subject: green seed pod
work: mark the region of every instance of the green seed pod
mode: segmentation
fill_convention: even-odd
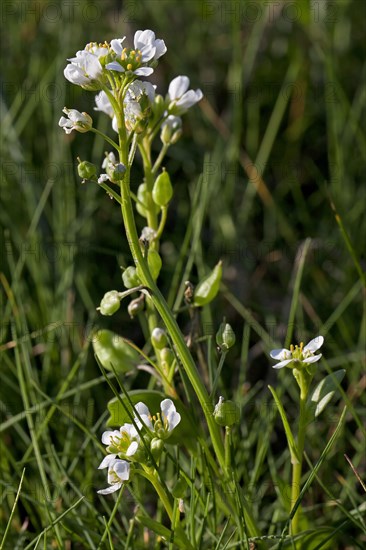
[[[159,275],[162,266],[162,262],[161,258],[159,254],[156,250],[152,249],[149,249],[148,252],[148,258],[147,258],[149,270],[152,277],[153,277],[154,281],[156,281]],[[136,270],[138,276],[141,280],[143,279],[141,267],[139,265]]]
[[[238,405],[232,401],[224,401],[224,397],[220,397],[218,402],[215,407],[213,414],[215,420],[218,425],[223,426],[231,426],[239,422],[240,418],[240,411]]]
[[[79,162],[77,169],[78,171],[78,175],[84,180],[96,180],[97,168],[95,165],[88,161],[81,161],[78,158]]]
[[[105,369],[112,370],[112,366],[118,372],[126,372],[134,368],[139,363],[139,353],[133,348],[119,335],[109,330],[103,329],[96,332],[93,336],[93,341],[92,341],[94,352],[101,364]]]
[[[148,192],[146,183],[142,183],[138,188],[137,193],[137,197],[138,201],[136,203],[136,208],[139,214],[144,217],[147,218],[148,206]],[[158,214],[160,210],[160,207],[154,203],[152,203],[155,210],[156,214]]]
[[[154,184],[152,192],[152,196],[155,203],[160,206],[166,206],[170,201],[173,195],[173,190],[169,174],[164,169],[162,173],[158,176]]]
[[[108,175],[111,182],[116,183],[120,182],[124,177],[124,175],[126,171],[126,167],[122,163],[118,163],[116,164],[110,164],[106,170],[107,174]]]
[[[113,315],[117,311],[119,310],[120,306],[120,302],[119,291],[113,290],[106,293],[102,299],[100,305],[99,309],[102,315],[109,316]]]
[[[175,358],[174,354],[171,349],[165,347],[161,350],[160,355],[161,361],[166,363],[169,365],[173,364],[172,363]]]
[[[180,477],[179,477],[173,487],[171,491],[172,496],[175,498],[183,498],[186,492],[188,486],[187,482],[184,478]]]
[[[164,329],[157,327],[155,328],[154,328],[151,334],[151,340],[153,344],[154,347],[160,350],[162,350],[168,343],[168,341],[166,333]]]
[[[211,273],[202,280],[198,284],[195,289],[194,294],[193,304],[198,307],[206,305],[210,303],[216,296],[219,290],[221,280],[222,276],[222,262],[220,261],[214,268]]]
[[[218,331],[216,335],[216,343],[221,349],[226,351],[232,347],[235,343],[236,339],[235,334],[230,324],[223,322],[220,326]]]
[[[137,274],[136,269],[134,266],[130,266],[126,268],[122,274],[122,279],[124,284],[127,289],[133,288],[138,286],[142,283],[141,282]]]

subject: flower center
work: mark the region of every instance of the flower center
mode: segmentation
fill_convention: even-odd
[[[120,60],[122,65],[126,71],[133,71],[140,67],[142,59],[142,54],[140,50],[136,50],[127,48],[123,48]]]

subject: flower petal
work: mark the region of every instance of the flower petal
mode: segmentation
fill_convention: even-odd
[[[137,441],[133,441],[128,448],[125,454],[126,454],[127,457],[133,456],[136,452],[138,448],[139,444]]]
[[[142,67],[137,69],[133,72],[138,76],[147,76],[151,75],[154,71],[154,69],[149,67]]]
[[[122,44],[125,39],[125,37],[121,38],[123,39],[113,39],[111,42],[111,47],[114,52],[119,56],[121,56],[123,48]]]
[[[119,431],[115,430],[113,431],[107,431],[103,432],[102,437],[101,439],[103,444],[107,445],[111,445],[111,439],[112,437],[116,437],[120,438],[121,436]]]
[[[99,490],[96,492],[99,494],[106,495],[114,492],[121,488],[122,484],[122,481],[121,483],[117,483],[110,486],[105,489]]]
[[[306,364],[313,363],[319,361],[322,356],[322,354],[317,354],[319,355],[313,355],[308,357],[303,360],[303,363],[308,363]]]
[[[114,466],[113,467],[114,470],[117,475],[121,480],[126,481],[129,479],[130,471],[130,464],[126,461],[122,460],[118,460]]]
[[[323,336],[317,336],[317,337],[313,339],[303,348],[303,352],[309,352],[313,353],[315,352],[323,345],[324,341],[324,340]]]
[[[113,461],[115,461],[117,455],[115,454],[112,454],[105,456],[98,468],[99,469],[103,469],[107,467],[111,467],[113,465]]]
[[[275,349],[270,352],[270,357],[276,360],[278,360],[282,361],[288,359],[292,357],[292,354],[290,350],[283,348],[281,349]]]
[[[106,65],[106,69],[111,70],[113,70],[119,72],[125,72],[125,69],[116,61],[112,61],[114,62],[109,63]]]
[[[285,367],[287,365],[293,361],[292,357],[291,359],[284,360],[280,362],[275,365],[273,365],[273,368],[278,369]]]
[[[168,89],[168,93],[170,100],[172,100],[179,99],[188,89],[190,82],[189,78],[186,76],[178,76],[172,80],[170,84]]]

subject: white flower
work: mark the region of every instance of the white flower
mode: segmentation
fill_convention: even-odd
[[[270,353],[271,357],[279,362],[273,368],[279,369],[290,365],[290,363],[301,363],[308,364],[316,362],[322,357],[322,354],[313,355],[323,345],[324,341],[323,336],[318,336],[312,340],[304,347],[302,343],[298,346],[290,346],[290,350],[284,348],[272,350]]]
[[[143,31],[139,30],[135,32],[134,39],[134,45],[135,49],[140,49],[140,50],[148,45],[152,46],[155,50],[153,57],[154,60],[156,60],[166,53],[167,49],[163,40],[159,39],[155,39],[155,33],[150,30],[145,30]]]
[[[59,121],[59,126],[63,128],[66,133],[69,134],[74,130],[83,133],[89,131],[92,127],[93,122],[91,116],[84,112],[80,113],[78,110],[72,109],[67,109],[66,107],[62,110],[69,118],[61,117]]]
[[[178,76],[171,81],[168,90],[167,99],[169,103],[168,109],[169,113],[176,115],[180,115],[187,111],[189,108],[202,99],[203,95],[202,91],[199,89],[195,90],[188,90],[190,82],[188,76]]]
[[[127,457],[133,456],[136,452],[138,448],[140,440],[140,437],[135,427],[131,424],[125,423],[119,430],[107,431],[102,434],[102,443],[107,445],[107,450],[111,452],[113,456],[121,454]]]
[[[155,39],[155,33],[149,29],[142,31],[136,31],[134,38],[134,49],[124,48],[122,45],[124,39],[115,39],[111,41],[111,49],[116,55],[116,60],[111,62],[106,65],[106,69],[124,73],[127,72],[140,76],[148,76],[152,74],[154,69],[145,65],[156,60],[166,52],[166,47],[164,41],[159,39]]]
[[[85,49],[76,53],[76,57],[68,59],[69,63],[64,70],[64,77],[71,82],[84,88],[91,90],[95,90],[100,89],[100,81],[102,77],[103,69],[97,55]]]
[[[177,412],[174,404],[171,399],[164,399],[160,405],[161,413],[157,413],[156,416],[152,417],[148,408],[143,402],[137,403],[134,407],[137,412],[138,412],[140,418],[135,417],[134,420],[140,429],[145,425],[149,429],[155,432],[156,436],[162,439],[166,439],[181,420],[181,415]],[[140,417],[143,423],[141,424]]]
[[[125,102],[134,102],[138,101],[145,95],[149,99],[150,103],[153,103],[155,98],[155,86],[146,81],[136,80],[130,84],[128,88],[126,93]]]
[[[127,461],[116,459],[114,455],[107,455],[98,468],[101,469],[108,467],[108,482],[110,486],[104,489],[97,491],[100,494],[104,495],[112,493],[116,491],[121,487],[124,482],[128,481],[130,474],[130,465]]]

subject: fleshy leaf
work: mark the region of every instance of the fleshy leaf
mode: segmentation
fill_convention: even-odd
[[[342,369],[330,374],[323,379],[317,386],[314,391],[308,403],[309,412],[312,417],[313,414],[315,418],[320,415],[330,401],[342,380],[346,372],[344,369]]]

